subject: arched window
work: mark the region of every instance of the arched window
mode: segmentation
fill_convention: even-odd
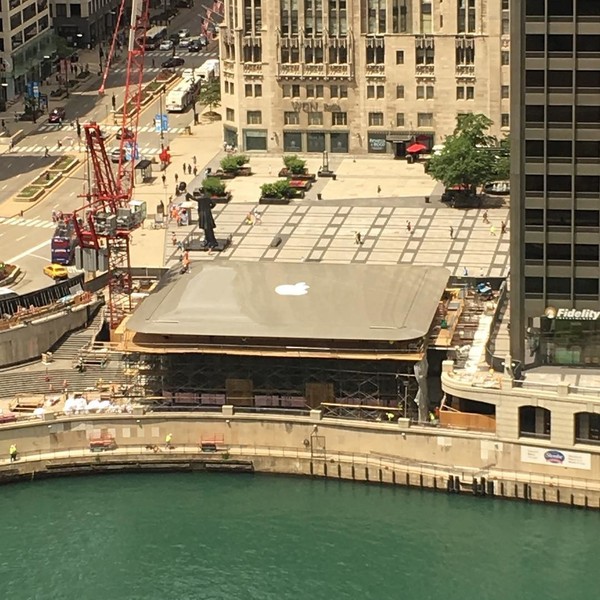
[[[532,406],[523,406],[519,408],[519,437],[546,438],[550,438],[551,426],[551,412],[544,408]]]
[[[600,444],[600,414],[594,413],[582,412],[574,415],[575,423],[575,442],[593,444]]]

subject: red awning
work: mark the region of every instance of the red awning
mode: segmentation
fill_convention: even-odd
[[[420,143],[414,143],[412,144],[406,148],[406,152],[409,153],[418,153],[422,152],[428,148],[424,145]]]

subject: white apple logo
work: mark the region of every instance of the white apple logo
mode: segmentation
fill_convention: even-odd
[[[306,295],[310,287],[304,282],[299,282],[294,284],[286,284],[280,285],[275,288],[276,293],[280,295],[287,296],[295,296]]]

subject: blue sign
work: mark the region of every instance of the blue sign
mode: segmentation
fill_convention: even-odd
[[[139,148],[137,144],[134,145],[130,142],[125,145],[125,156],[128,161],[132,160],[138,160],[140,157],[139,152]]]
[[[39,82],[28,82],[27,85],[27,93],[29,97],[39,98],[40,94],[39,87]]]
[[[157,114],[154,119],[155,125],[155,132],[160,133],[168,131],[168,114]]]

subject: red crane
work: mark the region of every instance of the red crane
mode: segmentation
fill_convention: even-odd
[[[111,330],[115,329],[131,309],[132,280],[130,258],[130,237],[133,231],[141,226],[146,215],[146,203],[133,200],[135,164],[138,156],[137,145],[137,135],[142,93],[145,40],[149,19],[149,0],[134,0],[131,4],[131,16],[128,45],[126,77],[122,112],[118,167],[116,177],[107,152],[100,126],[95,123],[84,124],[83,129],[95,185],[88,192],[86,205],[73,213],[72,217],[79,244],[83,252],[91,252],[100,264],[105,257],[109,275],[109,319]],[[118,41],[120,21],[130,0],[122,0],[100,93],[103,93],[106,79]]]

